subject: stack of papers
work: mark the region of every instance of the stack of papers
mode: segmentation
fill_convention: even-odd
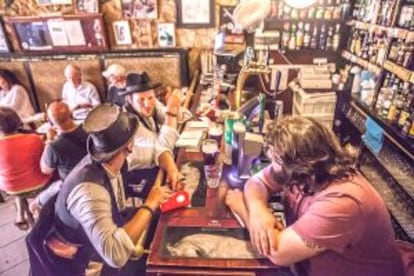
[[[208,121],[188,121],[185,128],[180,135],[180,136],[175,145],[175,147],[182,147],[186,148],[199,149],[202,140],[204,136],[205,131],[208,127],[209,125]]]

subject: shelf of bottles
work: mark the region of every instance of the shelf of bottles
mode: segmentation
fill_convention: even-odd
[[[345,59],[350,61],[350,62],[358,64],[360,66],[365,69],[373,72],[377,74],[380,74],[381,72],[381,68],[378,66],[369,62],[369,61],[362,59],[357,56],[346,50],[343,50],[342,53],[342,57]]]
[[[414,41],[414,31],[409,30],[396,27],[388,27],[364,22],[355,20],[349,20],[346,24],[360,30],[369,30],[375,32],[384,32],[390,37],[402,39],[409,41]]]
[[[349,16],[351,5],[349,0],[319,0],[317,4],[305,9],[296,9],[287,5],[281,0],[272,0],[272,6],[271,13],[264,23],[264,28],[265,32],[271,31],[276,39],[274,40],[282,51],[311,50],[330,51],[334,52],[340,49],[342,28],[345,26],[345,19]]]

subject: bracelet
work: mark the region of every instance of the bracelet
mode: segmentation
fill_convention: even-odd
[[[154,215],[154,210],[147,205],[141,205],[140,207],[140,211],[142,209],[144,209],[150,212],[152,218]]]
[[[167,110],[166,115],[173,117],[177,117],[177,113],[173,113],[169,111],[168,112]]]

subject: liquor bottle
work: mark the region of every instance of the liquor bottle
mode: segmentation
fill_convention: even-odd
[[[316,13],[316,9],[313,4],[311,7],[309,7],[307,14],[307,18],[311,19],[315,18]]]
[[[403,94],[402,103],[403,103],[398,119],[397,124],[397,128],[401,130],[404,126],[410,115],[409,111],[411,100],[412,102],[414,93],[410,93],[410,85],[407,81],[406,83],[405,81],[402,96]]]
[[[324,16],[325,10],[324,6],[324,2],[323,0],[319,0],[319,2],[318,6],[316,10],[315,17],[317,19],[322,19]]]
[[[289,44],[290,36],[290,24],[291,23],[287,22],[283,25],[282,39],[281,46],[281,50],[284,51],[288,48]]]
[[[295,50],[296,48],[296,25],[294,24],[292,24],[291,28],[291,32],[289,42],[288,49],[291,50]]]
[[[305,49],[309,49],[310,47],[311,42],[310,25],[311,24],[307,23],[304,26],[304,33],[303,46]]]
[[[400,43],[399,46],[396,60],[395,61],[397,64],[402,66],[404,62],[405,52],[405,47],[404,43]]]
[[[341,13],[341,17],[343,20],[347,19],[350,15],[351,7],[350,0],[347,0],[343,1],[343,2],[341,6],[342,11]]]
[[[405,49],[406,49],[404,57],[403,66],[404,67],[410,70],[413,70],[414,68],[413,64],[414,54],[414,43],[412,42],[408,44]]]
[[[299,22],[298,25],[296,36],[296,50],[301,50],[303,48],[304,40],[303,26],[303,22]]]
[[[328,31],[328,32],[326,40],[326,50],[328,51],[332,51],[333,49],[333,36],[334,30],[332,26],[329,26]]]
[[[333,18],[333,13],[332,0],[327,0],[327,1],[324,13],[323,18],[328,20]]]
[[[385,40],[385,36],[380,35],[378,42],[377,54],[377,58],[375,63],[381,66],[384,64],[386,57],[387,52]]]
[[[314,25],[313,33],[311,37],[310,46],[310,48],[315,50],[316,49],[318,48],[318,30],[316,25]]]
[[[335,19],[341,19],[341,15],[342,9],[341,0],[336,0],[335,2],[335,6],[333,8],[333,13],[332,18]]]
[[[326,25],[323,23],[321,27],[321,29],[319,39],[319,48],[324,51],[325,49],[326,51],[326,43],[327,39],[326,34]]]
[[[297,20],[299,18],[299,14],[298,9],[292,8],[290,18],[293,20]]]

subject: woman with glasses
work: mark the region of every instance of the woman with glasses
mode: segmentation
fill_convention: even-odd
[[[292,116],[271,123],[266,134],[266,152],[272,163],[246,182],[243,192],[239,190],[230,190],[226,197],[226,202],[232,210],[244,220],[248,228],[252,242],[259,252],[278,266],[294,266],[298,275],[383,275],[404,275],[402,264],[394,239],[393,229],[388,211],[380,195],[354,167],[354,158],[340,146],[333,132],[315,119]],[[287,226],[281,226],[268,207],[268,198],[274,193],[282,193]]]

